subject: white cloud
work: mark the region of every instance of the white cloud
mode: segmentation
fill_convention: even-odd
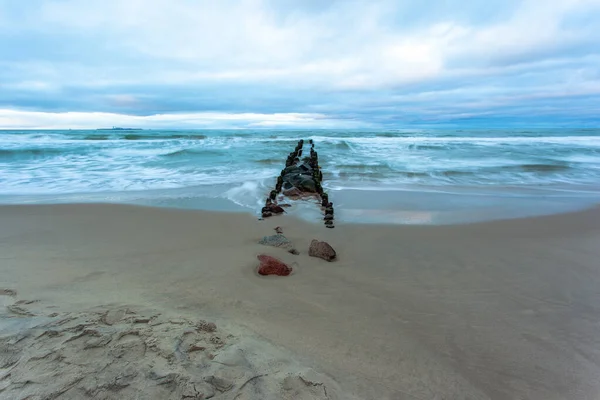
[[[348,128],[366,126],[366,124],[352,121],[337,120],[321,114],[293,113],[277,113],[271,114],[249,113],[219,113],[213,112],[193,113],[159,114],[147,116],[142,116],[95,112],[69,112],[57,113],[24,111],[0,109],[0,129],[92,129],[116,126],[135,128],[234,128],[255,127],[286,127],[290,126],[307,127],[344,127]]]
[[[493,25],[480,28],[464,27],[462,34],[453,44],[448,53],[454,57],[464,57],[471,60],[479,60],[485,62],[530,54],[539,54],[540,50],[570,45],[582,40],[588,40],[589,32],[572,27],[568,28],[564,26],[564,20],[573,13],[599,12],[600,0],[558,0],[550,1],[528,0],[523,2],[510,19]]]
[[[166,69],[156,70],[146,65],[139,68],[150,72],[151,77],[176,73],[183,79],[208,79],[243,81],[256,80],[275,81],[297,77],[309,84],[329,83],[334,87],[367,87],[398,84],[432,78],[448,71],[448,61],[459,57],[465,60],[488,60],[535,52],[546,47],[582,39],[577,29],[564,29],[561,23],[569,13],[594,8],[599,2],[595,0],[522,1],[511,17],[488,26],[478,26],[476,14],[472,24],[453,22],[451,18],[412,28],[391,25],[385,19],[385,12],[390,9],[390,2],[368,3],[344,2],[319,14],[291,14],[283,18],[268,7],[273,4],[257,0],[209,2],[158,0],[91,0],[84,2],[71,0],[58,2],[45,2],[38,17],[48,29],[65,29],[74,33],[91,34],[110,41],[115,51],[128,51],[171,62],[173,70]],[[499,3],[490,2],[490,7],[498,7]]]

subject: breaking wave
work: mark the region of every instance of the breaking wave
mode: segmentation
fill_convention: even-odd
[[[363,181],[367,183],[401,185],[518,185],[522,186],[548,184],[597,185],[600,180],[600,130],[480,131],[444,130],[366,131],[308,131],[297,132],[273,130],[241,131],[109,131],[0,131],[0,185],[4,192],[58,192],[94,190],[141,190],[169,187],[183,187],[273,179],[279,172],[298,138],[313,139],[326,180],[325,184],[343,188],[349,182]],[[253,196],[256,188],[249,184],[233,196],[241,203],[244,196]]]

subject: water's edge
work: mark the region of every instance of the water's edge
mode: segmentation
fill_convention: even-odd
[[[328,192],[336,206],[336,220],[343,223],[403,224],[418,225],[436,225],[459,224],[548,215],[577,211],[592,207],[600,203],[600,199],[595,192],[585,195],[578,193],[548,194],[544,195],[525,193],[518,195],[511,191],[482,194],[467,191],[450,193],[441,191],[367,190],[342,189]],[[103,193],[90,193],[68,194],[60,196],[16,195],[0,196],[0,204],[46,204],[101,203],[124,204],[180,209],[248,213],[258,217],[261,205],[251,206],[240,204],[226,197],[199,195],[188,188],[150,191]],[[315,201],[311,200],[290,201],[294,206],[286,210],[289,214],[311,222],[322,223],[322,213]]]
[[[341,222],[364,222],[418,224],[448,224],[558,213],[585,208],[600,202],[600,129],[476,130],[450,129],[409,129],[383,131],[347,130],[283,131],[279,130],[243,131],[221,130],[184,131],[0,131],[0,204],[22,204],[104,202],[195,209],[257,213],[283,167],[285,158],[298,138],[314,139],[324,177],[323,186],[336,206],[336,218]],[[315,207],[299,202],[291,211],[308,220],[317,220],[320,216]]]

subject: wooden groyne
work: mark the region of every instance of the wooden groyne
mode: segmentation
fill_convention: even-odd
[[[325,227],[334,228],[334,212],[333,203],[329,201],[329,196],[322,188],[323,175],[318,162],[318,154],[314,148],[314,144],[312,140],[308,140],[309,151],[307,156],[305,149],[305,140],[300,140],[293,151],[288,156],[285,163],[285,167],[277,178],[275,187],[270,193],[266,200],[265,205],[261,210],[263,219],[285,212],[284,207],[290,204],[279,203],[279,200],[284,200],[286,197],[293,200],[315,198],[323,211]]]

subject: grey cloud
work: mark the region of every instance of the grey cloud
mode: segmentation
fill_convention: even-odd
[[[511,116],[526,123],[547,123],[547,119],[593,124],[600,96],[600,56],[597,48],[600,2],[593,0],[535,2],[531,1],[383,1],[371,2],[337,1],[271,1],[199,3],[191,0],[166,1],[91,0],[87,2],[68,0],[60,2],[39,0],[20,2],[0,0],[0,108],[9,110],[101,112],[145,116],[194,112],[249,113],[319,113],[337,120],[355,120],[370,124],[412,123],[477,120],[504,121]],[[540,30],[534,27],[538,11]]]

